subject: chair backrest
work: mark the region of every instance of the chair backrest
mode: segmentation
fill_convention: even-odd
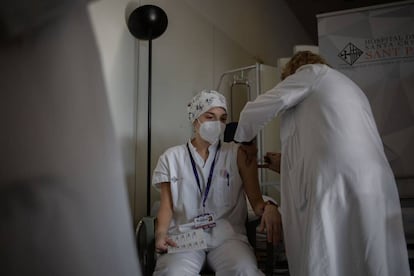
[[[238,122],[231,122],[227,124],[224,133],[224,142],[229,142],[233,141],[235,133],[237,128]]]

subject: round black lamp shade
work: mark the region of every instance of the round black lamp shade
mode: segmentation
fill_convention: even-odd
[[[128,19],[127,24],[129,30],[133,36],[139,39],[144,40],[151,40],[156,38],[163,34],[167,27],[168,23],[168,19],[166,14],[160,7],[152,5],[143,5],[134,10],[130,15]]]

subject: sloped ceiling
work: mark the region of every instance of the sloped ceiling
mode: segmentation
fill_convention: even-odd
[[[291,9],[297,18],[311,37],[314,44],[317,44],[318,40],[317,29],[317,22],[316,15],[323,13],[345,10],[358,8],[397,2],[404,2],[402,1],[378,0],[285,0],[287,4]]]

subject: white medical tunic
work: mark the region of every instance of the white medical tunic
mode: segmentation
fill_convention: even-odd
[[[345,76],[325,65],[304,65],[278,85],[252,102],[247,103],[241,114],[235,137],[235,141],[250,141],[264,125],[281,113],[281,134],[282,149],[281,172],[281,210],[285,242],[290,272],[292,276],[356,275],[367,276],[371,275],[398,276],[410,275],[398,193],[393,174],[387,161],[368,100],[358,86]]]
[[[234,143],[222,143],[219,151],[216,156],[217,143],[210,146],[208,160],[204,161],[193,146],[189,140],[188,142],[189,148],[194,159],[200,181],[201,193],[198,186],[192,166],[189,153],[187,148],[187,144],[177,146],[167,149],[160,157],[153,174],[152,184],[159,190],[161,182],[170,182],[173,208],[173,216],[168,234],[177,234],[190,229],[178,227],[179,226],[193,222],[195,217],[204,213],[214,213],[217,225],[213,228],[205,230],[207,244],[209,248],[214,248],[221,244],[228,239],[235,239],[247,242],[245,224],[247,216],[246,200],[242,183],[237,164],[237,157],[238,145]],[[205,209],[202,203],[208,177],[214,157],[216,159],[210,189],[205,204]]]

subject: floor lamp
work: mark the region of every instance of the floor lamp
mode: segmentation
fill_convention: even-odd
[[[151,100],[152,78],[152,40],[162,35],[166,29],[168,24],[168,19],[166,14],[162,9],[157,6],[151,5],[143,5],[133,10],[127,18],[127,25],[130,32],[135,38],[142,40],[148,40],[149,44],[148,57],[148,99],[147,144],[147,216],[150,216],[151,204]]]

